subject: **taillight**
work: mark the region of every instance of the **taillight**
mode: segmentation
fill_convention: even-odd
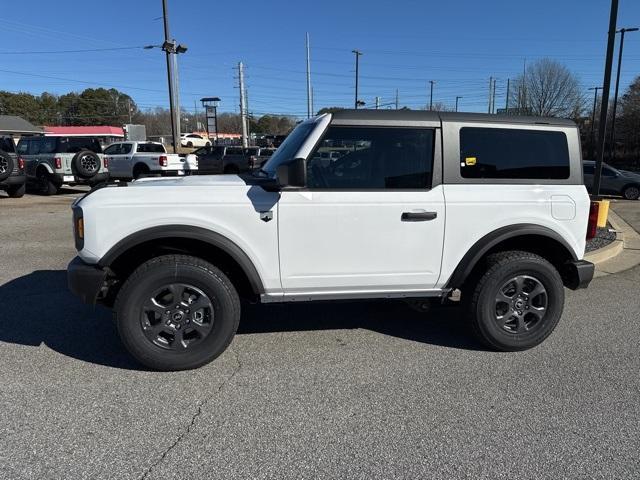
[[[256,160],[257,162],[256,156],[252,155],[249,158],[249,163],[252,168],[256,166]]]
[[[168,165],[168,158],[165,156],[160,156],[159,159],[159,165],[162,167],[167,167]]]
[[[24,170],[25,166],[25,163],[23,158],[22,157],[18,157],[18,167],[20,170]]]
[[[109,158],[107,157],[103,157],[103,160],[104,168],[108,168]]]
[[[586,238],[591,239],[595,237],[597,233],[597,227],[599,208],[599,203],[595,202],[591,202],[590,207],[588,221],[587,231]]]
[[[58,157],[56,157],[54,158],[55,164],[55,168],[57,169],[61,169],[62,167],[62,159]]]

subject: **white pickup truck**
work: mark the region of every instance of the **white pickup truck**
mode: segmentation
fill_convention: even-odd
[[[156,142],[132,142],[119,142],[109,145],[104,151],[104,155],[109,165],[110,177],[118,179],[136,179],[147,174],[159,174],[163,176],[175,176],[186,175],[197,169],[197,157],[191,156],[183,157],[177,154],[168,154],[163,144]]]

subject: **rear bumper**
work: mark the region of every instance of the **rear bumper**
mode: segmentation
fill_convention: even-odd
[[[576,261],[572,261],[566,264],[566,268],[564,274],[565,285],[569,288],[574,290],[577,289],[587,288],[593,278],[595,270],[595,266],[593,263],[583,260],[578,260]]]
[[[69,264],[67,268],[67,277],[68,287],[70,291],[81,299],[84,303],[95,304],[99,295],[105,286],[107,272],[101,268],[95,265],[91,265],[87,264],[78,257],[75,257]]]
[[[19,174],[13,174],[7,178],[1,181],[0,182],[0,187],[5,187],[24,184],[26,181],[26,175],[23,173]]]
[[[56,173],[52,175],[54,178],[56,183],[61,184],[70,184],[91,185],[95,185],[99,183],[107,181],[109,178],[109,172],[100,172],[90,178],[86,178],[80,177],[76,175],[65,175],[60,173]],[[70,177],[73,177],[73,180],[70,180]]]

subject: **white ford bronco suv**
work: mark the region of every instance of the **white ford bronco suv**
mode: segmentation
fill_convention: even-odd
[[[162,371],[196,368],[219,356],[229,345],[240,322],[241,296],[251,301],[274,302],[377,298],[398,298],[446,301],[456,290],[479,339],[489,348],[507,351],[523,350],[539,344],[554,330],[563,310],[564,288],[585,288],[593,277],[594,265],[582,259],[590,215],[590,202],[583,181],[578,129],[574,123],[560,119],[414,111],[346,110],[301,122],[260,171],[253,174],[142,179],[130,185],[98,187],[73,204],[74,235],[78,256],[68,267],[69,288],[87,303],[101,303],[114,309],[119,334],[128,351],[142,364]],[[326,152],[341,152],[327,160]]]

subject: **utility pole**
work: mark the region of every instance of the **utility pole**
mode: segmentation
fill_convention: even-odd
[[[492,89],[493,83],[493,77],[490,77],[489,82],[489,94],[488,109],[488,113],[491,114],[492,96],[493,87]]]
[[[595,129],[595,120],[597,104],[598,90],[602,90],[602,86],[592,87],[587,90],[594,90],[594,99],[592,113],[591,121],[590,138],[589,136],[590,154],[593,159],[595,156],[595,139],[594,135]]]
[[[603,90],[600,111],[600,117],[597,146],[596,161],[594,176],[593,193],[596,197],[599,196],[604,153],[608,104],[610,89],[611,74],[613,58],[617,19],[618,5],[618,0],[611,0],[611,6],[607,47],[605,63],[605,68],[603,84]]]
[[[429,110],[432,111],[433,103],[433,87],[435,82],[432,80],[429,81],[430,85],[430,95]]]
[[[400,90],[396,89],[395,104],[395,109],[398,110],[399,108],[399,91]]]
[[[510,80],[508,77],[507,82],[506,95],[505,108],[505,112],[508,116],[509,112],[509,105],[510,85]]]
[[[355,92],[354,109],[358,109],[358,97],[359,77],[359,58],[362,54],[359,50],[355,49],[351,52],[355,54]]]
[[[491,110],[493,111],[490,113],[495,114],[495,105],[496,91],[496,87],[497,79],[494,78],[493,82],[492,101],[492,105]]]
[[[380,102],[380,98],[381,97],[377,96],[375,98],[375,108],[376,110],[379,109]]]
[[[172,141],[174,153],[178,153],[178,140],[179,136],[176,130],[176,108],[174,96],[173,67],[174,65],[171,57],[176,53],[172,53],[169,48],[165,48],[168,79],[169,95],[170,113],[171,119]],[[170,37],[167,0],[162,0],[163,12],[164,35],[165,39],[164,45],[167,45],[171,42]]]
[[[313,108],[312,105],[312,92],[310,70],[310,49],[309,34],[307,31],[305,44],[306,46],[306,72],[307,94],[307,116],[309,119],[312,115]]]
[[[177,135],[180,136],[181,132],[181,112],[179,96],[179,80],[177,59],[177,55],[173,54],[172,57],[173,68],[174,90],[174,97],[176,116],[176,123],[175,121]]]
[[[133,123],[132,122],[132,114],[131,99],[127,99],[128,110],[129,124]]]
[[[625,32],[629,32],[638,31],[638,28],[623,28],[618,31],[621,35],[620,39],[619,54],[618,59],[616,80],[613,106],[612,113],[612,119],[610,139],[610,160],[615,159],[615,129],[617,105],[622,59]]]
[[[458,112],[458,105],[459,99],[464,98],[461,96],[456,96],[455,101],[455,112]]]
[[[242,147],[246,149],[248,145],[247,136],[246,111],[245,98],[244,75],[244,70],[243,63],[239,61],[238,66],[239,81],[240,99],[241,128],[242,136],[241,134],[242,143]]]
[[[313,117],[315,111],[314,104],[314,90],[312,86],[311,89],[311,112]]]

